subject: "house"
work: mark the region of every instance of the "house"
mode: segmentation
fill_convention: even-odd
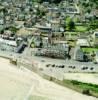
[[[22,28],[18,30],[16,34],[18,35],[16,36],[26,36],[32,34],[31,31],[26,28]]]
[[[94,44],[94,45],[98,45],[98,32],[94,32],[92,36]]]
[[[0,19],[0,25],[4,25],[4,20],[2,19]]]
[[[53,43],[55,46],[54,47],[59,50],[66,51],[68,53],[69,46],[67,41],[63,41],[59,40],[61,41],[54,41]]]
[[[43,33],[50,33],[52,29],[50,26],[45,26],[39,25],[35,25],[35,28],[37,28]]]
[[[19,14],[18,16],[18,20],[21,21],[23,21],[25,19],[25,15],[23,14]]]
[[[14,23],[17,28],[21,28],[24,27],[24,21],[15,21]]]
[[[51,45],[51,44],[48,43],[48,37],[44,37],[46,38],[43,38],[43,47],[39,50],[41,51],[37,50],[39,51],[36,51],[36,55],[44,56],[48,57],[57,58],[63,59],[67,58],[68,50],[69,47],[67,43],[65,42],[67,41],[55,41],[55,43]],[[44,42],[45,42],[45,43],[44,44]]]
[[[54,20],[52,20],[50,21],[52,30],[54,32],[59,32],[60,30],[60,20],[56,19]]]
[[[4,30],[4,35],[3,33],[2,38],[8,39],[11,35],[13,33],[9,30]]]
[[[77,46],[74,51],[74,58],[72,59],[79,61],[83,61],[84,59],[84,54],[80,47],[81,46]]]
[[[40,48],[43,44],[42,43],[42,39],[39,34],[35,34],[37,35],[33,35],[32,40],[31,46],[33,44],[36,48]]]
[[[94,15],[92,13],[88,14],[90,13],[86,13],[85,16],[85,20],[89,22],[90,21],[94,18]]]
[[[16,41],[8,40],[1,38],[0,39],[0,44],[3,44],[15,47],[17,47],[17,45]]]
[[[40,52],[39,50],[35,52],[36,57],[37,55],[40,56],[44,56],[54,58],[66,59],[67,57],[67,53],[63,51],[61,51],[55,48],[54,50],[52,47],[48,47],[50,48],[44,48],[40,49]]]
[[[97,8],[94,12],[94,14],[97,20],[98,18],[98,10]]]
[[[82,39],[78,39],[76,43],[77,46],[80,46],[89,47],[90,45],[88,40],[84,38],[80,38]]]
[[[79,8],[76,6],[72,6],[74,5],[70,6],[62,6],[60,10],[62,11],[60,12],[65,12],[65,14],[70,15],[76,14],[76,15],[80,14]]]
[[[5,21],[4,18],[5,20],[4,12],[3,12],[5,8],[2,6],[0,6],[0,25],[3,25]]]
[[[96,54],[95,57],[95,62],[98,63],[98,51],[96,51],[95,54]]]
[[[49,43],[48,38],[49,37],[43,37],[43,46],[46,47],[48,46],[48,41]]]

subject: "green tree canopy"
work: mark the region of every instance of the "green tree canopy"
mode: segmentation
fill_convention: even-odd
[[[33,0],[33,2],[37,2],[40,3],[44,2],[55,3],[59,3],[63,0]]]

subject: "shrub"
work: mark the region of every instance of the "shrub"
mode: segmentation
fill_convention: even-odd
[[[90,92],[90,90],[88,89],[84,89],[82,92],[82,93],[87,95],[91,95]]]

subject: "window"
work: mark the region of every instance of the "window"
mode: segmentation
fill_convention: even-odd
[[[98,37],[98,33],[97,34],[96,32],[95,37]]]

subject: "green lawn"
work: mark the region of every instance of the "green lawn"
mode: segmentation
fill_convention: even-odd
[[[75,35],[76,35],[80,32],[70,32],[68,31],[67,33],[67,31],[63,34],[67,35],[65,34],[70,35],[68,34]]]
[[[76,26],[76,31],[81,32],[83,32],[87,31],[87,26]]]
[[[64,85],[72,89],[87,95],[89,95],[93,96],[98,97],[98,85],[89,83],[85,83],[74,80],[64,80],[63,83]]]
[[[94,50],[95,52],[98,51],[98,48],[82,48],[83,52],[84,52],[92,53]]]
[[[98,98],[98,85],[91,83],[86,83],[75,80],[68,80],[64,79],[63,81],[60,81],[52,77],[50,77],[46,75],[44,75],[43,78],[44,78],[51,81],[63,86],[71,89],[81,93],[87,95],[93,96]]]

